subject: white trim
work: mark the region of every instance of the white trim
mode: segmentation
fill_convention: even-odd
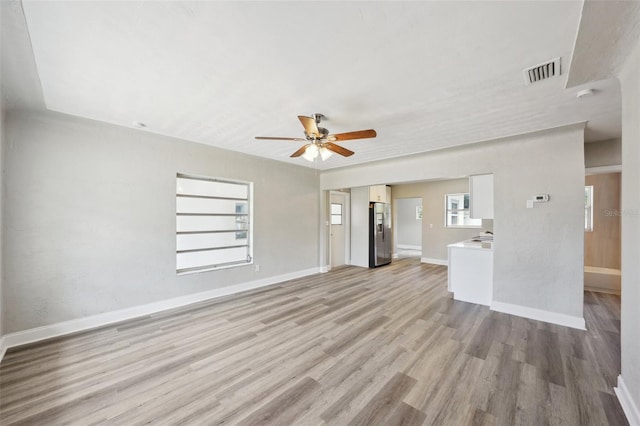
[[[416,250],[420,251],[422,250],[422,246],[416,245],[401,244],[397,244],[397,248],[399,249]]]
[[[549,323],[565,326],[582,330],[586,330],[585,322],[584,318],[544,310],[518,305],[496,301],[492,301],[490,308],[491,310]]]
[[[398,259],[399,257],[398,253],[393,253],[392,255],[392,259]]]
[[[6,342],[4,338],[5,337],[0,337],[0,361],[2,360],[5,354],[7,349]]]
[[[600,287],[588,286],[590,285],[585,285],[584,288],[585,291],[597,292],[599,293],[610,294],[619,296],[621,295],[621,291],[616,289],[611,289]]]
[[[585,168],[585,174],[587,175],[591,175],[611,173],[617,173],[622,172],[622,165],[608,165],[610,166],[605,166],[593,167]]]
[[[638,407],[632,398],[630,393],[623,380],[622,375],[618,375],[618,386],[613,388],[618,399],[629,422],[630,426],[640,426],[640,411]]]
[[[621,271],[620,269],[608,268],[600,267],[588,266],[584,266],[584,272],[587,273],[604,274],[621,276]]]
[[[330,271],[331,269],[331,265],[326,265],[318,268],[318,272],[321,273],[325,273]]]
[[[584,290],[619,295],[621,294],[621,270],[617,269],[600,267],[586,266],[584,268]]]
[[[421,259],[421,263],[433,264],[438,265],[448,266],[448,260],[444,260],[438,259],[428,258],[422,257]]]
[[[263,287],[319,273],[322,268],[312,268],[285,274],[210,290],[152,303],[71,320],[30,329],[4,335],[0,344],[0,362],[6,349],[60,336],[88,330],[163,311],[177,308],[216,298]]]

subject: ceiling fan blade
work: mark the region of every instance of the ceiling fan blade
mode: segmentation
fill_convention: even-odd
[[[337,134],[329,135],[326,139],[333,141],[338,141],[358,139],[369,138],[375,138],[377,135],[376,131],[372,129],[367,130],[363,130]]]
[[[321,136],[314,118],[305,116],[298,116],[299,119],[302,124],[303,125],[308,136],[317,138]]]
[[[306,139],[298,138],[278,137],[262,137],[258,136],[254,138],[260,140],[278,140],[297,141],[306,141]]]
[[[340,146],[332,143],[331,142],[327,142],[323,144],[325,148],[343,156],[348,157],[354,154],[354,152]]]
[[[306,144],[299,149],[290,156],[291,157],[293,158],[301,156],[304,153],[308,146],[312,145],[310,144]]]

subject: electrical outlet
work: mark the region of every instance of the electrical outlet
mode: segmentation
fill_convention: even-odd
[[[260,270],[260,265],[258,264],[253,265],[255,266],[255,272],[259,272]]]

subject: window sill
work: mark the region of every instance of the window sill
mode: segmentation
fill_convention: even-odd
[[[175,274],[179,276],[183,275],[187,275],[199,273],[215,271],[220,270],[240,267],[254,265],[253,259],[251,262],[238,264],[224,265],[190,270],[191,269],[177,270]]]

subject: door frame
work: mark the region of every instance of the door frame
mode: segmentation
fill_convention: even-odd
[[[332,245],[333,245],[331,233],[331,217],[330,212],[332,200],[330,199],[335,195],[344,197],[343,210],[344,241],[345,265],[351,265],[351,223],[350,210],[351,200],[350,193],[346,192],[330,190],[329,193],[329,208],[328,206],[329,214],[328,220],[329,228],[329,256],[328,267],[329,271],[333,267],[332,262]]]

